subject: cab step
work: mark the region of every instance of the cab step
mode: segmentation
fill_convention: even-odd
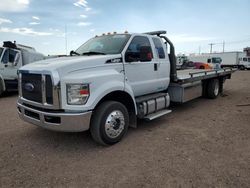
[[[173,111],[171,110],[166,109],[159,111],[148,115],[144,117],[145,120],[150,121],[157,118],[170,113]]]

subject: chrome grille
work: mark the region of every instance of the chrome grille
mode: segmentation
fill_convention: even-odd
[[[21,86],[23,98],[25,98],[25,99],[40,103],[42,103],[42,76],[39,74],[22,74],[22,81],[21,79],[22,84]],[[30,87],[30,88],[26,88],[26,87]],[[28,90],[30,89],[30,91]]]
[[[19,73],[19,98],[25,102],[26,103],[39,107],[44,107],[54,109],[59,109],[59,91],[58,86],[55,86],[53,82],[52,76],[47,74],[29,73]]]

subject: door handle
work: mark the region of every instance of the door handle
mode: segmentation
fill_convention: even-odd
[[[158,68],[156,63],[154,63],[154,71],[157,71]]]
[[[158,71],[158,63],[154,63],[154,71]]]

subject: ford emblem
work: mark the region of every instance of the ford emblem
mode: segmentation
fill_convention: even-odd
[[[32,92],[34,89],[34,85],[31,83],[27,83],[24,85],[24,89],[27,91]]]

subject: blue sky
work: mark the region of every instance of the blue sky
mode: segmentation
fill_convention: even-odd
[[[153,0],[59,0],[0,0],[0,42],[7,40],[15,40],[19,43],[35,47],[38,51],[46,54],[65,54],[65,25],[67,29],[67,51],[75,49],[91,37],[112,31],[123,32],[127,30],[130,32],[144,32],[156,30],[167,30],[169,38],[175,43],[177,53],[198,53],[200,45],[201,52],[209,52],[209,43],[217,43],[213,47],[213,51],[221,51],[223,39],[225,42],[225,51],[241,50],[245,47],[250,45],[250,0]]]

